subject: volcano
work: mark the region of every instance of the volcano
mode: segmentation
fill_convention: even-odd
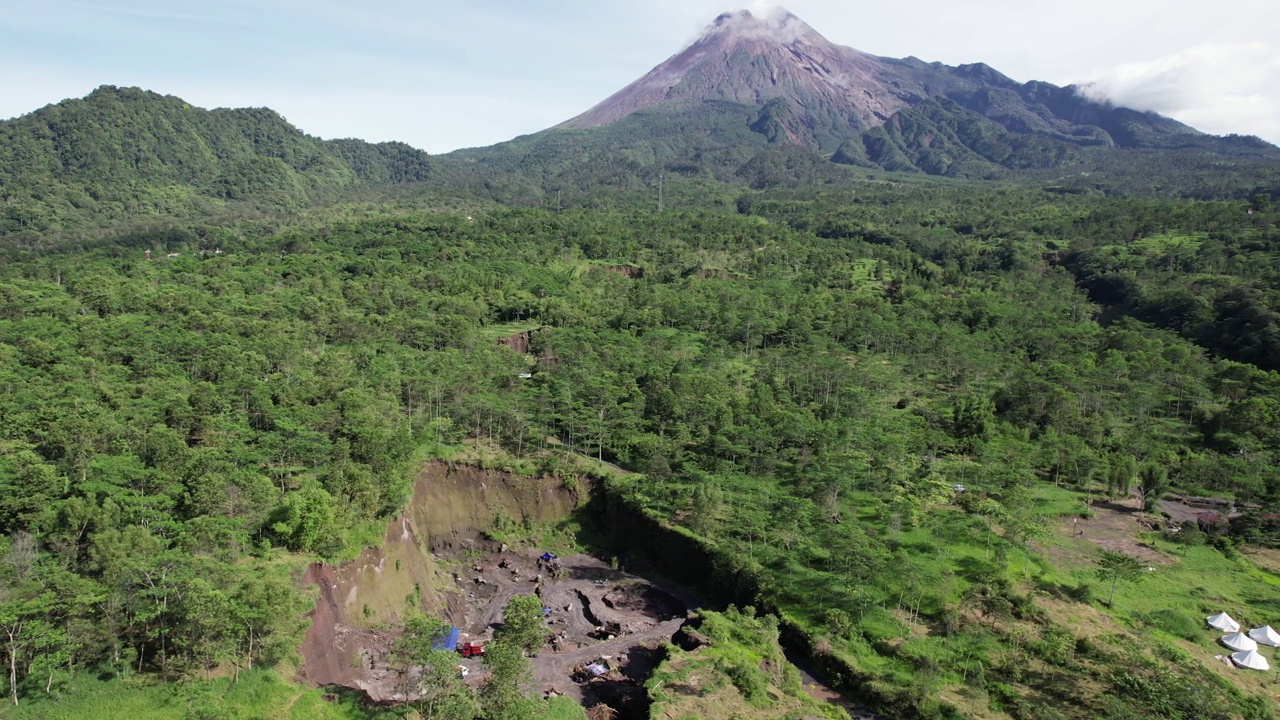
[[[645,109],[661,105],[695,106],[712,99],[762,107],[773,101],[785,102],[798,115],[799,127],[789,128],[790,141],[811,144],[824,129],[836,135],[856,133],[886,122],[894,112],[914,105],[931,96],[961,89],[974,89],[979,84],[915,60],[886,59],[834,44],[791,12],[780,9],[761,18],[746,10],[720,15],[696,41],[628,86],[586,112],[562,124],[560,128],[586,128],[610,124]],[[1014,86],[1014,82],[992,71],[987,79],[1001,85]]]
[[[1224,169],[1252,179],[1241,183],[1256,186],[1275,174],[1280,150],[1256,137],[1210,136],[1170,118],[1092,100],[1075,87],[1014,80],[982,62],[953,66],[912,57],[898,59],[877,56],[834,43],[795,15],[780,8],[764,15],[743,10],[721,14],[690,44],[592,108],[552,128],[488,148],[459,151],[443,161],[459,178],[504,178],[504,192],[535,199],[543,187],[572,188],[589,195],[603,188],[636,187],[666,173],[692,178],[712,178],[761,188],[787,184],[843,182],[850,167],[966,179],[1038,182],[1059,192],[1124,192],[1138,186],[1158,192],[1167,185],[1152,180],[1176,171],[1179,187],[1194,187],[1198,193],[1217,193]]]
[[[954,67],[913,58],[897,59],[876,56],[835,44],[789,11],[779,9],[760,17],[745,9],[718,16],[695,41],[639,79],[587,111],[559,125],[558,129],[582,129],[610,125],[639,112],[653,109],[694,111],[710,102],[724,102],[756,107],[761,111],[751,128],[776,141],[830,151],[870,129],[900,122],[899,114],[933,101],[927,112],[935,122],[939,112],[979,115],[1000,124],[1008,132],[1038,134],[1075,144],[1150,147],[1175,145],[1200,135],[1195,129],[1168,118],[1092,102],[1072,89],[1041,83],[1020,84],[982,63]]]

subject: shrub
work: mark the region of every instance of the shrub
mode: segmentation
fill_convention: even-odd
[[[1135,619],[1148,626],[1156,628],[1177,637],[1193,642],[1198,641],[1203,634],[1201,630],[1201,623],[1192,617],[1173,609],[1165,609],[1144,613],[1135,614]]]

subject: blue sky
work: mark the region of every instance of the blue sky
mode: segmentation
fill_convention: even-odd
[[[135,0],[13,0],[0,16],[0,118],[19,115],[64,98],[83,96],[100,84],[135,85],[182,97],[199,106],[271,106],[307,132],[322,136],[404,141],[432,152],[497,142],[553,125],[590,107],[683,47],[719,12],[752,4],[738,0],[545,0],[541,2],[369,0],[358,4],[323,0],[222,0],[218,2]],[[1161,111],[1207,131],[1254,133],[1280,143],[1280,4],[1270,0],[1165,0],[1079,0],[1071,5],[1043,0],[916,0],[909,15],[889,3],[793,0],[785,6],[835,42],[884,56],[913,56],[955,64],[982,60],[1016,79],[1095,83],[1093,92],[1131,106]]]

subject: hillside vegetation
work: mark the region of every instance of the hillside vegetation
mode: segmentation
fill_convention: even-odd
[[[295,211],[312,205],[331,192],[359,184],[419,181],[428,178],[431,169],[425,153],[400,143],[371,144],[356,140],[322,141],[304,134],[275,112],[265,108],[203,110],[176,98],[138,89],[103,86],[83,99],[68,100],[16,119],[0,122],[0,236],[15,235],[34,241],[43,234],[89,230],[130,218],[164,218],[208,215],[228,211]]]
[[[0,258],[0,444],[0,648],[16,682],[3,684],[27,718],[85,698],[82,677],[190,680],[289,660],[307,603],[288,574],[305,557],[348,558],[376,539],[406,496],[414,460],[474,437],[548,471],[557,469],[555,447],[608,460],[640,473],[610,486],[632,512],[666,523],[723,558],[721,579],[779,615],[843,673],[832,681],[892,717],[1272,718],[1273,688],[1218,672],[1197,615],[1222,607],[1253,624],[1276,623],[1268,593],[1280,579],[1239,552],[1280,542],[1275,407],[1280,407],[1280,378],[1233,324],[1268,323],[1279,218],[1272,203],[1121,200],[962,184],[858,182],[839,189],[740,194],[719,211],[500,210],[472,217],[417,213],[343,218],[336,212],[261,235],[239,227],[196,225],[37,252],[10,248]],[[1110,598],[1087,537],[1080,546],[1061,526],[1107,498],[1131,511],[1169,489],[1247,500],[1243,518],[1188,537],[1185,555],[1163,535],[1139,538],[1172,560]],[[1219,322],[1169,323],[1182,281],[1169,282],[1168,263],[1183,263],[1223,287]],[[502,328],[534,329],[526,357],[496,343]],[[1111,274],[1128,279],[1136,295],[1111,293]],[[221,253],[199,252],[214,235]]]

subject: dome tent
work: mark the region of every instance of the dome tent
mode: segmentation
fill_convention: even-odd
[[[1263,627],[1253,629],[1249,631],[1248,636],[1260,644],[1276,647],[1280,645],[1280,634],[1270,626],[1268,625]]]
[[[1223,612],[1216,615],[1206,618],[1207,624],[1212,628],[1229,633],[1237,633],[1240,629],[1239,623]]]
[[[1232,650],[1242,652],[1255,651],[1258,646],[1254,640],[1242,633],[1238,632],[1220,638],[1221,643]]]
[[[1238,667],[1256,670],[1269,670],[1270,667],[1267,659],[1255,651],[1235,652],[1229,657]]]

